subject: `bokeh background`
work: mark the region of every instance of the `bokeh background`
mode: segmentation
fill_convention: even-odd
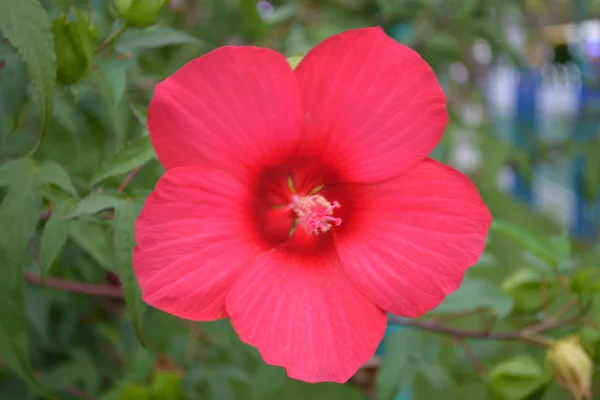
[[[0,0],[0,357],[0,399],[77,398],[116,400],[174,399],[406,400],[451,399],[552,400],[596,398],[588,387],[600,389],[600,377],[595,376],[600,340],[600,241],[600,20],[600,2],[589,0],[270,0]],[[495,217],[485,254],[469,272],[461,288],[434,311],[417,321],[394,318],[382,347],[349,383],[311,385],[288,379],[283,370],[265,365],[255,350],[239,342],[228,321],[198,324],[180,320],[143,305],[131,269],[133,223],[143,201],[163,173],[147,137],[145,116],[154,85],[187,62],[219,46],[248,44],[270,47],[290,57],[302,54],[328,36],[348,29],[379,25],[393,38],[419,52],[432,65],[447,94],[450,123],[434,157],[463,171],[475,182]],[[569,335],[579,338],[565,351],[548,351]]]

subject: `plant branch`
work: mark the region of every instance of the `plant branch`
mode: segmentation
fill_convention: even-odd
[[[411,319],[407,319],[396,317],[390,317],[390,322],[400,325],[437,333],[449,335],[460,339],[465,338],[499,340],[516,340],[539,341],[532,339],[531,335],[549,331],[569,326],[578,320],[578,315],[570,318],[558,321],[546,321],[515,331],[499,332],[483,330],[475,330],[454,328],[440,324],[436,321],[422,321]]]
[[[123,24],[120,28],[108,36],[101,44],[97,46],[94,52],[97,54],[101,52],[107,47],[109,46],[127,30],[128,26],[127,24]]]
[[[124,191],[129,184],[134,178],[140,170],[141,170],[142,166],[138,166],[129,172],[129,174],[127,175],[119,186],[117,190],[117,191],[122,192]]]
[[[461,338],[455,338],[455,341],[460,345],[464,352],[467,357],[472,363],[478,375],[484,380],[487,375],[487,371],[485,365],[481,361],[476,354],[473,349],[465,339]]]
[[[573,307],[579,303],[579,301],[577,298],[573,298],[568,302],[566,303],[551,316],[549,316],[548,320],[551,321],[555,321],[557,320],[567,313]]]
[[[497,314],[496,310],[490,310],[488,317],[483,323],[484,328],[484,332],[489,333],[491,332],[494,326],[497,321]]]
[[[441,334],[450,335],[457,339],[464,339],[469,338],[476,339],[499,340],[519,340],[532,341],[542,345],[548,344],[546,342],[536,339],[537,334],[562,328],[577,322],[580,316],[574,316],[567,319],[559,320],[550,320],[546,321],[526,327],[520,330],[499,332],[483,330],[459,329],[440,324],[438,321],[423,321],[394,317],[390,317],[390,322],[396,324]],[[59,278],[49,277],[45,282],[46,287],[78,294],[121,299],[123,295],[121,288],[99,284],[92,284],[72,281]],[[25,281],[37,285],[43,284],[40,276],[25,271],[23,274]]]
[[[544,313],[544,314],[547,318],[550,315],[549,310],[548,282],[546,277],[544,276],[541,281],[541,295]]]
[[[122,288],[99,284],[91,284],[51,277],[47,277],[45,281],[44,287],[55,289],[78,294],[94,296],[114,298],[119,299],[123,297]],[[23,272],[23,276],[24,280],[32,284],[40,286],[42,285],[42,280],[40,276],[27,272]]]
[[[475,315],[481,315],[487,310],[484,308],[475,308],[477,309],[460,312],[449,314],[443,314],[437,315],[433,318],[439,323],[444,322],[448,322],[468,317]]]

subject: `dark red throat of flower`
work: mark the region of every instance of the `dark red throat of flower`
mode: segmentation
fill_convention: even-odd
[[[337,236],[346,231],[351,221],[355,203],[348,186],[343,184],[339,174],[315,157],[294,159],[263,171],[259,176],[253,198],[254,206],[255,226],[266,248],[272,248],[287,242],[286,248],[301,253],[314,254],[319,249],[329,248],[332,243],[333,233]],[[292,243],[287,241],[293,237]]]

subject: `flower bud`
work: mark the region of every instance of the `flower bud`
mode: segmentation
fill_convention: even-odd
[[[126,20],[129,25],[136,27],[146,27],[152,25],[155,21],[159,13],[166,4],[168,0],[115,0],[114,3],[117,11],[120,16]]]
[[[79,81],[87,75],[92,64],[94,52],[94,32],[87,19],[82,13],[75,12],[76,17],[74,21],[69,19],[65,13],[58,16],[54,21],[52,27],[54,38],[57,67],[57,81],[62,84],[69,85],[73,84]]]
[[[593,362],[588,354],[581,345],[578,337],[574,335],[564,338],[554,343],[550,348],[547,353],[546,359],[547,365],[559,384],[569,391],[577,400],[591,399],[591,389],[593,370]]]

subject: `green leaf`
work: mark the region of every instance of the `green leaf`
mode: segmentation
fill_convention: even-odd
[[[600,269],[597,267],[586,267],[580,269],[574,273],[572,278],[570,287],[573,292],[583,296],[587,296],[600,291]]]
[[[285,371],[281,368],[272,366],[262,363],[257,369],[253,379],[253,383],[250,387],[250,391],[248,395],[248,400],[259,400],[273,398],[278,391],[283,388],[288,380]]]
[[[101,225],[92,221],[80,219],[73,219],[69,225],[69,237],[95,261],[106,270],[112,271],[114,263],[111,256],[113,253],[113,245],[111,237],[105,228]]]
[[[420,369],[420,373],[426,380],[430,385],[439,391],[447,390],[455,386],[454,380],[447,367],[439,363],[433,362],[435,363],[422,363]]]
[[[66,94],[66,89],[62,90],[55,91],[54,106],[53,110],[55,122],[67,131],[77,146],[81,146],[82,139],[79,134],[80,128],[80,122],[77,113],[77,109]]]
[[[376,0],[377,5],[379,9],[379,11],[386,20],[390,20],[394,17],[398,17],[406,14],[402,12],[409,2],[405,2],[404,0]]]
[[[0,136],[5,129],[8,133],[15,128],[17,116],[26,102],[27,88],[29,83],[26,68],[22,60],[15,51],[11,48],[7,51],[6,46],[0,45],[0,62],[3,66],[0,70]]]
[[[29,385],[41,389],[33,374],[29,359],[29,346],[27,336],[27,324],[25,318],[25,309],[23,295],[22,279],[19,271],[15,271],[11,267],[23,261],[13,259],[10,261],[4,249],[0,248],[0,265],[3,271],[3,277],[0,281],[0,302],[2,302],[2,307],[0,310],[0,354],[9,367],[22,379]]]
[[[182,386],[182,378],[178,373],[167,371],[158,371],[153,380],[151,388],[150,387],[152,397],[157,400],[187,400]]]
[[[584,345],[584,347],[588,347],[591,345],[596,345],[600,344],[600,328],[588,326],[585,326],[579,329],[579,336],[581,339],[581,341]],[[593,351],[587,351],[591,349],[586,348],[586,351],[594,355],[596,359],[599,355],[592,346]]]
[[[78,198],[79,194],[73,185],[69,176],[65,169],[57,163],[48,159],[39,166],[40,183],[45,184],[54,184],[66,192],[73,195],[74,197]]]
[[[125,94],[127,83],[127,73],[128,61],[119,59],[112,59],[101,66],[101,70],[103,78],[104,89],[107,95],[109,104],[114,108],[118,107],[123,99]]]
[[[456,10],[459,17],[463,20],[468,21],[470,16],[477,11],[480,4],[479,0],[463,0],[457,10]]]
[[[27,65],[33,85],[38,93],[41,109],[42,119],[41,132],[35,147],[31,150],[30,155],[37,149],[52,119],[53,98],[56,76],[56,61],[51,24],[47,14],[38,0],[0,0],[0,31],[15,47]]]
[[[0,340],[0,353],[10,368],[15,371],[26,383],[45,393],[34,377],[29,361],[27,330],[21,273],[23,264],[27,258],[28,243],[34,234],[40,218],[41,205],[41,195],[37,191],[37,175],[32,161],[18,160],[11,163],[9,168],[18,173],[18,184],[11,185],[0,206],[0,226],[3,232],[0,236],[0,267],[2,271],[2,279],[0,279]],[[2,168],[5,173],[6,164]]]
[[[461,42],[456,36],[448,32],[438,32],[434,35],[430,36],[425,44],[424,54],[429,56],[435,55],[437,57],[442,57],[449,59],[462,60],[464,57],[460,50]]]
[[[275,396],[263,399],[268,400],[282,399],[289,400],[365,400],[365,394],[351,385],[344,385],[332,383],[323,383],[311,384],[291,379],[289,379],[285,387]],[[213,396],[207,396],[207,399],[214,399],[225,400],[225,396],[220,396],[218,391],[212,391]],[[219,392],[226,394],[225,389]]]
[[[489,372],[488,382],[493,392],[499,400],[520,400],[525,399],[546,385],[550,380],[543,366],[532,356],[528,354],[521,354],[498,364]]]
[[[94,192],[89,195],[78,202],[65,218],[74,218],[83,215],[95,214],[96,213],[103,210],[115,208],[123,204],[124,200],[123,196],[117,193],[111,194],[98,192]]]
[[[143,199],[127,199],[121,206],[115,209],[114,228],[114,243],[116,263],[116,269],[118,272],[126,304],[136,332],[141,343],[144,345],[142,320],[145,309],[145,305],[142,300],[141,293],[132,265],[132,255],[135,244],[135,221],[142,209],[143,205]]]
[[[87,393],[96,393],[100,385],[100,378],[96,367],[96,363],[93,359],[90,354],[80,349],[76,349],[71,352],[71,359],[67,362],[59,365],[50,370],[43,373],[43,380],[46,387],[53,390],[64,390],[70,386],[81,386]]]
[[[131,52],[141,50],[150,49],[173,45],[188,44],[201,44],[200,40],[195,37],[181,31],[165,26],[155,26],[150,28],[140,29],[130,29],[116,41],[116,48],[118,52]]]
[[[547,274],[551,273],[555,270],[553,266],[536,255],[528,251],[524,251],[522,255],[523,261],[526,265],[542,273]]]
[[[501,285],[501,290],[506,293],[511,295],[514,300],[515,306],[515,310],[522,312],[533,312],[539,309],[548,301],[555,297],[559,289],[559,287],[555,281],[547,278],[545,292],[545,297],[541,295],[542,289],[542,282],[544,275],[538,271],[530,268],[525,267],[517,270],[506,278]]]
[[[377,400],[394,400],[401,388],[408,386],[413,382],[421,365],[415,361],[421,356],[422,336],[420,332],[412,330],[407,330],[395,333],[386,338],[386,351],[381,361],[381,369],[377,377]]]
[[[562,263],[570,258],[572,254],[572,244],[570,239],[568,235],[563,234],[550,240],[554,256],[558,264]]]
[[[119,400],[151,400],[152,398],[150,391],[146,388],[140,385],[129,384],[124,387]]]
[[[499,319],[505,317],[512,311],[513,305],[513,301],[510,296],[504,293],[495,285],[490,282],[485,280],[466,277],[463,281],[459,289],[450,295],[435,309],[431,312],[442,313],[454,313],[470,311],[474,311],[480,308],[487,308],[493,310]]]
[[[252,38],[255,42],[264,37],[266,30],[265,22],[259,11],[255,0],[238,0],[240,10],[243,16],[238,23],[237,28],[242,35]]]
[[[8,161],[0,165],[0,186],[9,186],[18,185],[20,181],[22,175],[26,175],[30,174],[34,171],[35,167],[34,163],[31,159],[27,158],[21,158]]]
[[[44,161],[41,165],[36,166],[33,160],[29,158],[21,158],[6,162],[0,166],[0,186],[6,186],[21,185],[22,176],[28,174],[35,173],[36,177],[36,186],[48,184],[52,184],[57,186],[67,193],[77,198],[78,194],[71,181],[66,171],[58,164],[52,160]]]
[[[77,203],[78,199],[73,198],[73,196],[66,193],[62,190],[51,186],[45,186],[39,187],[42,197],[55,204],[64,203],[64,205],[72,208],[76,202]],[[65,218],[65,216],[62,217]]]
[[[133,343],[128,349],[128,355],[126,359],[126,363],[122,369],[122,378],[127,381],[134,382],[145,382],[149,380],[153,371],[155,363],[155,356],[140,344],[138,343]],[[120,334],[117,330],[115,341],[120,344]]]
[[[142,166],[155,157],[155,153],[153,149],[152,145],[148,136],[130,142],[117,153],[107,160],[101,168],[91,180],[90,185],[95,185],[105,179],[126,173],[137,167]]]
[[[40,287],[31,285],[32,286],[25,286],[23,289],[25,303],[26,315],[28,321],[31,326],[37,333],[44,344],[49,338],[50,318],[50,309],[51,303],[49,299],[52,294],[50,291],[40,290]]]
[[[137,106],[130,104],[129,107],[135,118],[138,122],[140,125],[144,127],[146,131],[146,135],[144,136],[148,136],[147,127],[147,108],[145,109],[141,109]]]
[[[505,236],[513,240],[528,250],[552,265],[557,266],[560,261],[560,255],[555,252],[551,243],[543,238],[514,224],[500,220],[494,220],[491,227],[492,231]]]
[[[498,265],[498,257],[486,251],[484,251],[481,255],[476,264],[476,266],[482,268],[489,267],[493,267]]]
[[[67,242],[69,229],[69,221],[63,218],[67,208],[64,203],[55,205],[52,213],[45,226],[41,236],[40,245],[40,274],[42,283],[44,283],[52,265],[59,254]]]
[[[0,245],[7,253],[10,260],[14,255],[14,258],[20,259],[22,253],[26,252],[29,240],[35,232],[40,215],[42,205],[41,196],[37,189],[37,173],[32,162],[17,163],[22,169],[18,171],[18,181],[12,182],[0,208],[0,225],[4,233],[11,233],[0,235]]]

